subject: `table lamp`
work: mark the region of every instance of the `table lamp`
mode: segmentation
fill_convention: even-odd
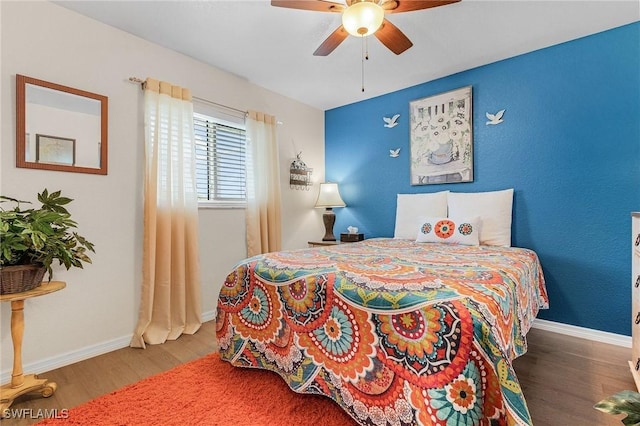
[[[320,208],[324,207],[325,211],[323,215],[323,220],[325,228],[325,234],[322,240],[325,241],[337,241],[333,233],[333,228],[335,221],[335,214],[332,209],[335,207],[345,207],[346,205],[340,195],[337,183],[326,182],[320,184],[319,194],[315,204],[315,208]]]

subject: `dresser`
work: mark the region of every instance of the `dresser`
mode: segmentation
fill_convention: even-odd
[[[640,212],[634,212],[631,214],[632,220],[632,248],[631,261],[632,305],[632,357],[630,363],[631,371],[633,375],[636,386],[640,392]]]

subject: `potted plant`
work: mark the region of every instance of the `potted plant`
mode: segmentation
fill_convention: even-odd
[[[623,390],[597,403],[594,407],[595,408],[603,412],[615,415],[625,414],[625,416],[620,419],[622,423],[627,426],[636,426],[640,425],[640,395],[638,392],[627,390]]]
[[[92,263],[86,252],[95,252],[93,244],[73,230],[78,226],[64,206],[70,203],[72,199],[61,196],[61,190],[49,194],[46,188],[42,193],[38,194],[38,201],[42,204],[39,209],[30,208],[24,209],[23,205],[32,203],[0,195],[0,294],[16,293],[29,290],[40,285],[46,271],[50,282],[53,274],[52,263],[56,260],[67,269],[74,267],[83,268],[83,262]]]

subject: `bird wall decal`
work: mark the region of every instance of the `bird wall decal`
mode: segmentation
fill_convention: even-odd
[[[390,151],[390,157],[395,158],[399,157],[399,155],[401,148],[398,148],[394,150],[392,149],[388,150]]]
[[[503,117],[505,110],[506,109],[503,109],[494,114],[486,113],[486,117],[490,120],[486,122],[486,125],[496,125],[502,123],[503,121],[502,117]]]
[[[391,128],[395,127],[398,123],[397,121],[400,116],[400,114],[397,114],[390,118],[388,117],[383,117],[383,119],[385,122],[384,127]]]

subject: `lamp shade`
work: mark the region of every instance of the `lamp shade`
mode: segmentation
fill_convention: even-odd
[[[315,205],[316,208],[320,208],[325,207],[325,208],[342,207],[346,206],[340,195],[337,183],[326,182],[328,183],[321,183],[319,193]]]
[[[348,33],[355,36],[362,37],[370,35],[379,29],[384,19],[384,9],[376,3],[365,1],[353,2],[343,13],[342,18],[342,22],[343,26]]]

